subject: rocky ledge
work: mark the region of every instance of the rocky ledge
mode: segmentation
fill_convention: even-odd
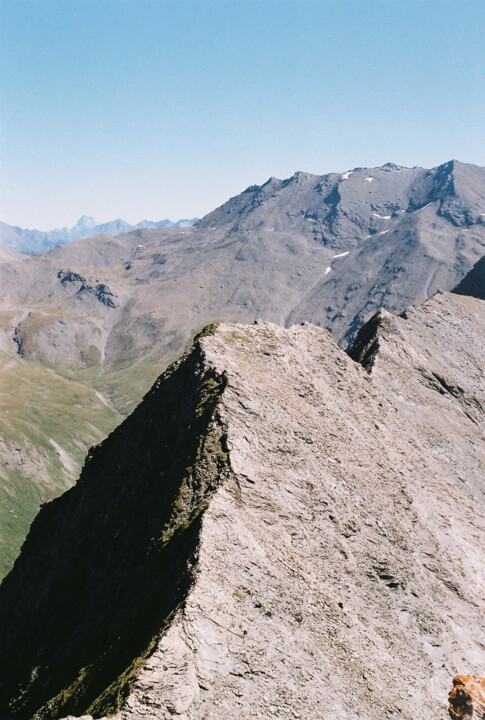
[[[479,673],[484,665],[485,604],[482,579],[485,521],[483,468],[485,463],[485,302],[441,293],[401,317],[380,314],[362,336],[354,356],[373,359],[364,367],[339,349],[326,330],[306,324],[285,329],[268,323],[213,326],[199,336],[189,352],[161,376],[133,414],[88,456],[77,486],[41,509],[13,569],[0,588],[0,716],[5,720],[114,717],[120,719],[240,720],[244,718],[371,720],[435,720],[446,715],[449,680],[459,672]]]

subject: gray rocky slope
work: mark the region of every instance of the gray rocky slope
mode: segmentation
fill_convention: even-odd
[[[485,664],[483,554],[485,535],[484,475],[485,457],[485,302],[473,298],[441,293],[398,317],[382,311],[360,333],[349,358],[325,330],[308,324],[283,328],[264,322],[246,326],[223,324],[198,338],[190,352],[161,376],[135,412],[107,440],[90,452],[78,485],[40,511],[15,566],[0,588],[0,716],[9,719],[115,716],[118,720],[167,719],[317,718],[323,720],[444,719],[450,680],[457,672],[479,674]]]

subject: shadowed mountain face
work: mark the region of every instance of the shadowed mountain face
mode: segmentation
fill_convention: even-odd
[[[457,294],[470,296],[485,300],[485,254],[474,266],[470,272],[466,276],[454,289],[453,292]]]
[[[13,632],[2,638],[2,676],[0,683],[0,716],[29,718],[43,705],[42,717],[57,717],[101,701],[104,710],[117,707],[127,692],[131,675],[153,648],[157,635],[184,600],[191,583],[201,516],[209,498],[228,470],[221,423],[216,420],[216,406],[224,385],[224,378],[205,366],[203,355],[198,347],[181,364],[173,367],[152,389],[138,409],[104,442],[90,451],[78,484],[61,498],[45,507],[32,527],[30,550],[53,529],[56,546],[42,542],[37,549],[42,560],[35,570],[17,562],[17,569],[2,585],[3,599],[0,603],[0,623],[9,624]],[[14,575],[26,571],[31,577],[18,597]],[[11,666],[14,686],[7,680],[7,665]],[[12,693],[19,698],[8,707],[8,698]],[[23,632],[27,625],[30,629],[30,639]],[[31,690],[25,694],[27,676]],[[29,539],[23,547],[29,554]]]
[[[41,510],[14,567],[0,588],[0,716],[6,720],[58,720],[66,715],[161,720],[174,715],[185,720],[239,720],[243,717],[268,717],[268,707],[284,719],[330,716],[341,719],[383,720],[394,715],[407,720],[444,718],[451,677],[462,671],[478,674],[485,661],[482,639],[485,613],[481,575],[485,534],[484,476],[485,450],[485,302],[472,298],[441,293],[398,317],[382,312],[361,330],[352,353],[365,367],[340,350],[326,330],[306,324],[285,329],[262,321],[252,325],[223,324],[198,338],[192,350],[158,380],[138,408],[107,440],[90,453],[77,486]]]
[[[144,229],[115,237],[104,235],[74,242],[35,258],[16,257],[9,253],[0,258],[0,374],[6,393],[0,399],[8,415],[0,412],[0,434],[9,440],[0,446],[2,485],[9,489],[0,500],[0,526],[17,533],[17,540],[0,559],[0,568],[9,566],[33,516],[31,509],[71,483],[85,450],[116,425],[118,411],[124,415],[131,411],[164,367],[177,358],[203,326],[217,319],[245,323],[259,317],[283,325],[306,321],[328,328],[343,347],[355,336],[360,326],[381,306],[394,313],[423,300],[439,288],[449,290],[457,285],[485,252],[485,169],[452,161],[432,170],[393,166],[320,176],[298,173],[288,180],[271,179],[262,186],[251,187],[205,217],[192,228]],[[38,487],[54,486],[31,497],[27,507],[16,501],[18,483],[30,485],[34,476]],[[32,427],[43,434],[42,454],[30,435]],[[53,407],[64,422],[44,428],[45,418],[53,418]],[[20,396],[13,413],[11,385]],[[74,418],[83,416],[86,422],[72,430]],[[62,392],[53,380],[62,375]],[[29,370],[29,387],[21,382]],[[90,403],[96,405],[96,415],[90,413]]]

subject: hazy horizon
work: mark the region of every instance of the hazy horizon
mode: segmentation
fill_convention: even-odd
[[[161,222],[165,221],[176,222],[195,219],[195,217],[185,218],[142,218],[137,221],[132,223],[121,217],[111,218],[104,220],[98,220],[98,218],[94,218],[87,213],[84,213],[79,216],[75,222],[70,225],[58,226],[50,227],[46,228],[32,227],[29,228],[21,226],[17,223],[5,223],[14,227],[20,227],[23,229],[32,231],[37,230],[41,232],[59,231],[66,230],[72,230],[77,227],[78,223],[85,218],[87,218],[94,221],[93,226],[98,226],[112,222],[123,221],[131,225],[135,226],[145,221],[152,222]],[[3,218],[0,217],[0,222],[6,222]]]
[[[1,219],[11,225],[42,230],[73,226],[84,213],[101,223],[121,218],[133,225],[141,221],[201,217],[250,185],[263,183],[271,176],[287,178],[299,170],[317,174],[384,165],[387,161],[406,166],[434,167],[453,158],[485,166],[485,96],[485,16],[481,0],[403,0],[399,3],[386,0],[230,0],[226,1],[74,0],[62,4],[53,0],[2,0],[0,7],[1,35]]]

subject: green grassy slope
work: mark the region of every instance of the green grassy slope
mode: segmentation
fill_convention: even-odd
[[[18,553],[29,527],[41,503],[56,496],[72,485],[80,471],[87,449],[101,440],[120,422],[120,416],[96,391],[74,380],[61,377],[45,366],[13,358],[10,354],[0,353],[0,420],[0,578],[7,573]]]

